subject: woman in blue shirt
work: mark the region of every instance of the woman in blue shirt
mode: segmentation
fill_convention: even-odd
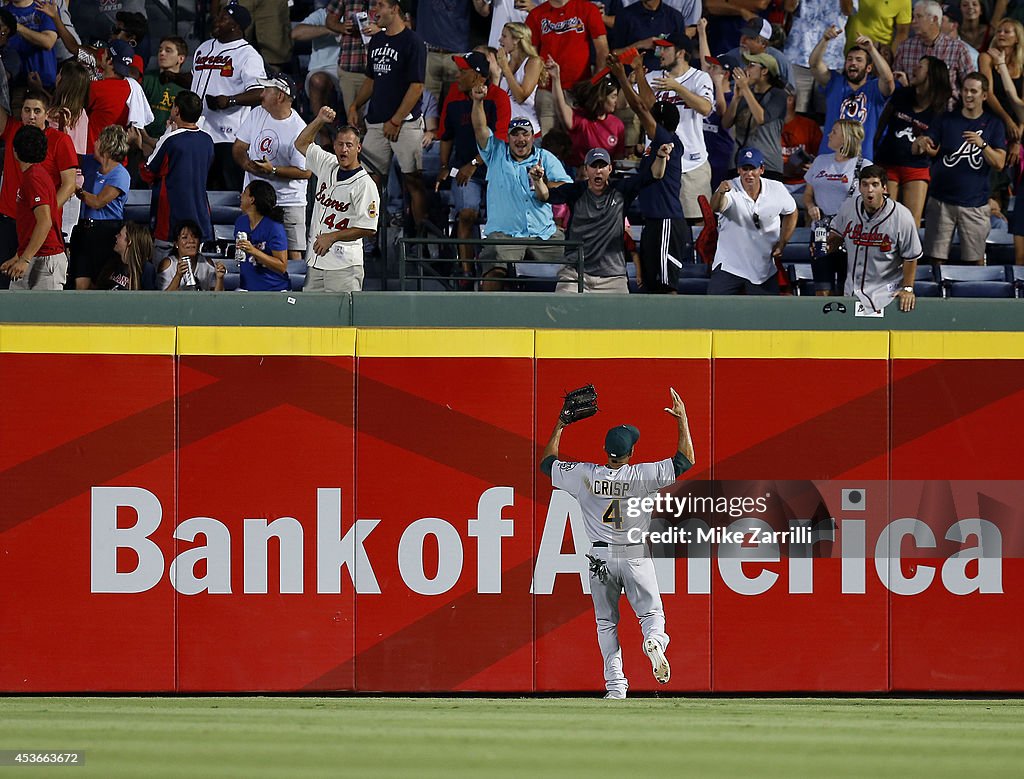
[[[283,211],[277,204],[275,191],[268,182],[256,178],[241,193],[242,215],[235,221],[236,249],[246,254],[240,262],[240,289],[252,291],[279,291],[291,289],[287,270],[287,239],[283,223]],[[239,233],[246,233],[245,240],[237,240]]]
[[[113,257],[114,237],[121,228],[127,196],[130,186],[130,175],[121,162],[128,152],[128,139],[126,130],[122,126],[112,125],[103,129],[96,140],[93,156],[95,163],[86,166],[84,185],[76,190],[75,194],[82,202],[80,217],[71,234],[71,259],[76,289],[95,289],[101,271]]]

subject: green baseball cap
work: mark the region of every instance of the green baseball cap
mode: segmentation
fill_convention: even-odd
[[[606,434],[604,450],[612,457],[621,457],[629,454],[633,447],[640,437],[640,432],[638,428],[632,425],[620,425],[610,429]]]

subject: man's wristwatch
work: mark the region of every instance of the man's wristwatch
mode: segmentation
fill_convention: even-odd
[[[278,170],[277,167],[272,166],[272,175],[276,177],[277,175]]]
[[[904,292],[908,292],[914,294],[915,292],[914,287],[912,286],[903,286],[900,291]]]

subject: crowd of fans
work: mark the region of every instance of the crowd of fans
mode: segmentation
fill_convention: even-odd
[[[128,1],[76,19],[76,0],[10,0],[0,11],[0,137],[4,144],[0,210],[0,276],[13,288],[221,290],[227,272],[226,257],[206,257],[201,248],[214,238],[209,191],[241,193],[232,242],[242,290],[291,290],[289,263],[305,261],[307,290],[360,290],[366,253],[374,252],[391,194],[400,190],[410,232],[451,217],[454,237],[519,240],[513,244],[460,245],[455,266],[469,288],[508,289],[525,256],[562,264],[569,259],[565,239],[583,242],[585,290],[625,292],[628,262],[642,291],[674,294],[681,269],[695,261],[712,264],[711,294],[775,292],[773,270],[799,221],[819,233],[857,192],[866,169],[924,230],[923,258],[948,262],[956,232],[961,262],[982,264],[993,224],[1013,232],[1018,264],[1024,264],[1024,208],[1004,216],[1021,175],[1024,107],[1024,1],[859,0],[749,0],[546,0],[331,0],[290,23],[286,0],[214,2],[207,39],[193,49],[178,34],[151,41],[145,10]],[[842,245],[816,254],[815,277],[822,294],[841,291],[846,273]],[[149,226],[124,221],[129,190],[151,189]],[[558,291],[577,289],[577,267],[569,262],[558,276]],[[309,42],[307,65],[292,53]]]

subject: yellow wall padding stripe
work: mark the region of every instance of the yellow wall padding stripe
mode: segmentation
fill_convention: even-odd
[[[0,353],[160,355],[174,355],[176,332],[174,327],[123,325],[13,325],[0,325]]]
[[[536,357],[541,358],[598,359],[623,358],[641,358],[645,359],[672,358],[709,359],[711,355],[711,332],[695,330],[678,331],[674,330],[538,330],[536,336]]]
[[[358,357],[425,357],[430,358],[457,357],[515,357],[532,358],[534,353],[534,331],[529,329],[452,329],[419,328],[415,329],[358,329],[357,351]]]
[[[908,332],[892,332],[891,357],[897,359],[975,360],[979,359],[996,360],[1024,359],[1024,333],[1012,332]]]
[[[714,358],[781,359],[889,359],[889,333],[885,331],[859,332],[773,331],[715,331],[713,335],[713,354]]]
[[[273,356],[355,356],[355,328],[244,327],[243,327],[178,327],[178,355],[210,355],[239,356],[248,355]]]

